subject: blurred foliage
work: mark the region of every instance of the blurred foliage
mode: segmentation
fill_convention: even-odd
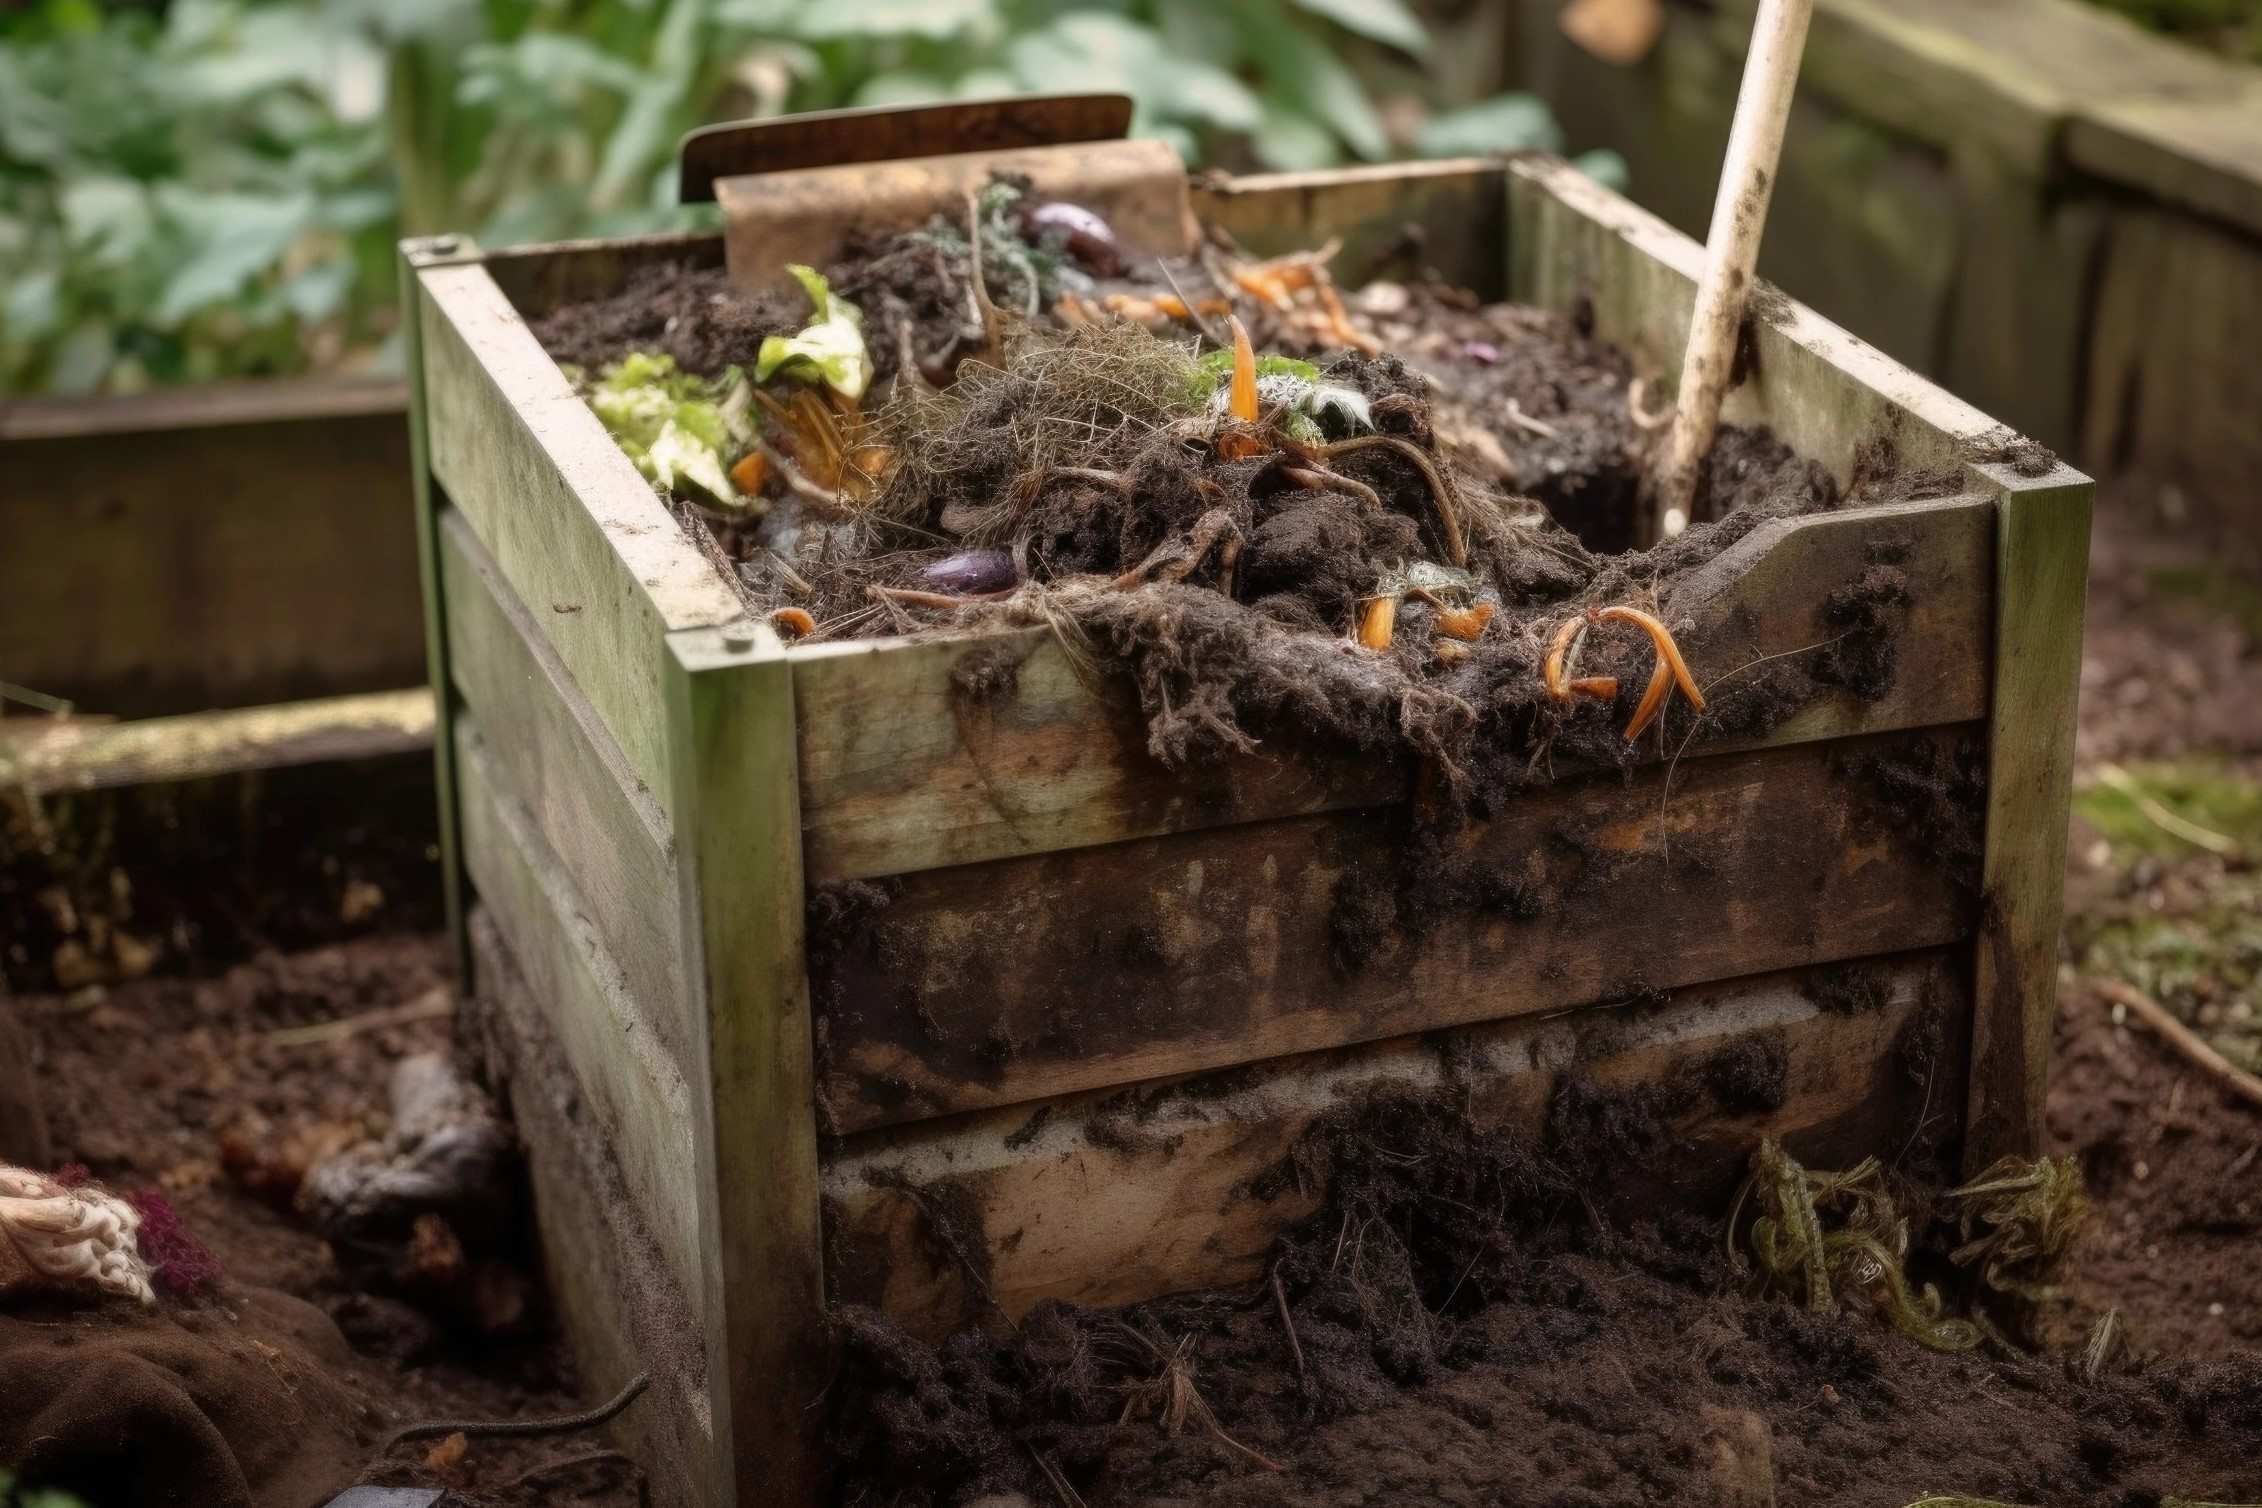
[[[2151,29],[2187,38],[2235,57],[2262,63],[2262,0],[2091,0],[2095,5],[2127,15]]]
[[[108,8],[89,0],[44,0],[0,14],[0,391],[85,392],[366,364],[389,332],[395,292],[391,245],[402,234],[468,229],[486,244],[691,227],[710,211],[673,205],[673,162],[680,133],[705,121],[798,110],[1039,91],[1122,89],[1138,102],[1133,131],[1171,141],[1190,161],[1298,169],[1414,151],[1445,154],[1561,145],[1544,105],[1513,95],[1441,116],[1378,101],[1356,67],[1361,58],[1420,64],[1432,40],[1404,0],[426,0],[186,0]]]

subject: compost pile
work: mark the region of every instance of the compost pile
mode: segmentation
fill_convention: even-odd
[[[1009,625],[1049,627],[1079,669],[1129,674],[1157,757],[1174,766],[1282,741],[1421,759],[1463,798],[1528,784],[1544,765],[1623,763],[1635,730],[1682,740],[1707,702],[1696,684],[1734,672],[1704,714],[1708,733],[1756,734],[1831,683],[1878,695],[1891,681],[1890,635],[1908,592],[1892,571],[1850,587],[1873,663],[1849,667],[1820,652],[1768,666],[1667,666],[1671,626],[1652,619],[1673,581],[1769,519],[1845,502],[1829,475],[1760,431],[1724,431],[1700,485],[1697,526],[1672,542],[1633,554],[1645,453],[1659,424],[1628,357],[1567,316],[1478,301],[1442,286],[1372,283],[1348,298],[1337,290],[1328,250],[1258,262],[1218,243],[1168,263],[1130,259],[1096,217],[999,181],[954,221],[855,243],[830,270],[794,269],[804,297],[734,294],[716,270],[648,269],[613,299],[555,310],[536,330],[717,565],[789,636],[839,638]],[[1818,652],[1847,625],[1816,624]]]

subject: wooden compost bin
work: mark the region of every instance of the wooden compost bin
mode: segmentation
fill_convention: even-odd
[[[2037,1143],[2050,1025],[2091,483],[2012,444],[2008,432],[1801,307],[1779,304],[1754,325],[1751,374],[1728,408],[1848,479],[1858,451],[1951,479],[1949,496],[1771,521],[1674,586],[1663,608],[1701,667],[1812,647],[1830,594],[1889,552],[1915,591],[1888,694],[1818,700],[1758,740],[1694,742],[1677,762],[1559,779],[1456,838],[1466,853],[1515,873],[1569,826],[1628,857],[1535,923],[1476,916],[1403,942],[1384,964],[1344,976],[1329,962],[1328,913],[1337,877],[1385,854],[1409,781],[1398,766],[1259,758],[1173,774],[1152,761],[1130,702],[1085,690],[1043,630],[787,646],[743,609],[538,346],[526,319],[660,262],[722,263],[714,237],[571,244],[488,255],[457,239],[408,244],[415,432],[448,827],[467,882],[474,975],[528,1143],[554,1277],[598,1392],[645,1368],[656,1388],[628,1417],[669,1495],[754,1505],[805,1502],[816,1479],[826,1297],[877,1305],[925,1335],[1056,1297],[1098,1306],[1257,1277],[1275,1231],[1316,1206],[1315,1190],[1252,1198],[1247,1187],[1321,1112],[1374,1088],[1453,1085],[1480,1123],[1536,1130],[1559,1069],[1633,1086],[1756,1033],[1782,1043],[1790,1074],[1780,1109],[1687,1124],[1693,1160],[1663,1173],[1663,1196],[1716,1202],[1763,1131],[1818,1159],[1897,1152],[1908,1124],[1945,1126],[1971,1165]],[[1345,266],[1419,228],[1428,262],[1486,295],[1581,308],[1646,371],[1675,370],[1701,251],[1683,236],[1551,159],[1429,164],[1198,184],[1193,208],[1262,251],[1346,238]],[[1978,896],[1902,825],[1860,818],[1848,765],[1928,744],[1983,748],[1990,785]],[[1890,985],[1880,1011],[1833,1014],[1801,994],[1814,971],[1853,960]],[[1889,1046],[1922,1002],[1950,1023],[1937,1082],[1908,1083]],[[854,921],[861,946],[809,948],[804,919],[883,879],[891,897]],[[1017,660],[1012,688],[975,703],[953,681],[972,655]],[[1137,1085],[1138,1137],[1099,1134]],[[1702,872],[1668,857],[1702,840]]]

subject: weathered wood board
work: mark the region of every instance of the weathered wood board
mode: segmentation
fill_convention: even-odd
[[[408,515],[409,442],[398,383],[312,381],[164,391],[128,397],[0,402],[0,677],[72,700],[89,713],[141,718],[398,689],[418,683],[424,669],[414,530]]]
[[[498,774],[587,903],[585,917],[622,973],[624,993],[651,1026],[679,1070],[691,1062],[691,1037],[706,1026],[691,1019],[676,904],[676,865],[668,817],[628,769],[620,750],[459,513],[448,509],[439,524],[451,676],[482,731],[482,742]]]
[[[481,898],[514,941],[513,954],[563,1055],[584,1090],[586,1110],[622,1167],[635,1218],[643,1223],[695,1308],[704,1292],[699,1227],[703,1202],[694,1176],[695,1104],[683,1074],[663,1047],[589,920],[576,877],[544,843],[498,769],[473,718],[456,722],[458,795],[465,866]]]
[[[650,1378],[648,1392],[614,1424],[651,1480],[657,1501],[677,1504],[709,1501],[713,1443],[705,1360],[697,1318],[670,1265],[639,1224],[618,1217],[635,1203],[611,1146],[581,1108],[583,1092],[575,1072],[558,1049],[543,1003],[519,970],[495,917],[480,910],[469,921],[481,992],[476,1013],[467,1021],[478,1031],[490,1078],[507,1100],[525,1152],[548,1288],[575,1343],[579,1379],[592,1402],[611,1397],[639,1372]]]
[[[422,274],[421,333],[431,474],[471,526],[528,612],[547,614],[543,629],[559,660],[617,741],[633,774],[664,808],[668,800],[665,718],[660,698],[662,636],[670,631],[729,623],[743,616],[737,595],[710,567],[532,336],[481,266],[436,267]]]
[[[1953,941],[1971,932],[1977,882],[1875,806],[1862,766],[1948,759],[1962,729],[1683,761],[1666,789],[1666,769],[1559,781],[1523,795],[1493,821],[1467,826],[1402,870],[1391,858],[1414,840],[1402,817],[1386,812],[1298,818],[905,876],[890,899],[852,917],[849,944],[814,939],[811,970],[822,1039],[823,1095],[836,1130],[849,1131],[1454,1025],[1546,1011],[1729,976]],[[1966,813],[1976,854],[1978,812]]]
[[[1319,1207],[1324,1189],[1285,1187],[1267,1198],[1250,1190],[1318,1120],[1380,1095],[1452,1095],[1479,1130],[1508,1130],[1545,1149],[1548,1104],[1560,1081],[1575,1073],[1606,1092],[1657,1090],[1678,1143],[1651,1168],[1614,1168],[1596,1198],[1627,1208],[1721,1211],[1757,1138],[1773,1134],[1818,1166],[1841,1166],[1952,1118],[1962,1090],[1970,995],[1964,949],[1912,953],[1870,965],[1889,1002],[1872,1014],[1828,1014],[1800,992],[1814,975],[1778,974],[1682,990],[1657,1003],[1476,1027],[1439,1040],[1412,1038],[1272,1062],[1251,1073],[1088,1095],[858,1137],[825,1168],[833,1250],[830,1297],[877,1307],[930,1337],[961,1323],[1017,1318],[1045,1298],[1101,1306],[1260,1277],[1276,1234]],[[1782,1055],[1785,1095],[1777,1108],[1727,1107],[1689,1083],[1718,1052],[1755,1039]],[[1927,1065],[1898,1047],[1915,1017],[1935,1010],[1946,1049]],[[929,1210],[946,1210],[955,1228],[938,1242]],[[971,1246],[971,1265],[950,1256],[952,1241]]]
[[[1210,766],[1171,770],[1148,753],[1145,723],[1127,686],[1094,687],[1078,676],[1047,629],[997,635],[816,645],[793,653],[806,859],[812,883],[874,877],[1271,818],[1403,801],[1411,793],[1411,771],[1392,760],[1326,758],[1286,745]],[[1674,587],[1667,616],[1690,627],[1683,640],[1700,677],[1728,679],[1773,657],[1815,651],[1843,631],[1828,618],[1830,599],[1880,563],[1901,571],[1920,607],[1897,638],[1899,667],[1885,694],[1865,701],[1846,692],[1822,697],[1758,740],[1699,739],[1691,754],[1978,719],[1988,705],[1984,648],[1992,632],[1993,500],[1973,496],[1848,510],[1768,523]],[[977,669],[986,690],[977,697],[961,684]],[[1643,760],[1665,757],[1646,745]]]

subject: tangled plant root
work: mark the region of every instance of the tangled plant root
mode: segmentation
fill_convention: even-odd
[[[1843,1173],[1806,1170],[1771,1138],[1763,1140],[1729,1213],[1725,1235],[1729,1256],[1739,1271],[1755,1272],[1762,1286],[1798,1295],[1812,1312],[1831,1312],[1844,1292],[1865,1296],[1896,1330],[1933,1350],[1970,1350],[1990,1333],[1983,1321],[1949,1316],[1935,1286],[1913,1284],[1905,1271],[1910,1251],[1909,1222],[1899,1213],[1879,1160],[1871,1157]],[[2048,1295],[2048,1277],[2067,1252],[2087,1208],[2078,1167],[2071,1158],[2031,1160],[2009,1156],[1943,1198],[1965,1239],[1948,1257],[1958,1267],[1976,1267],[1979,1287],[2024,1299]],[[1756,1202],[1756,1212],[1738,1240],[1744,1208]]]

